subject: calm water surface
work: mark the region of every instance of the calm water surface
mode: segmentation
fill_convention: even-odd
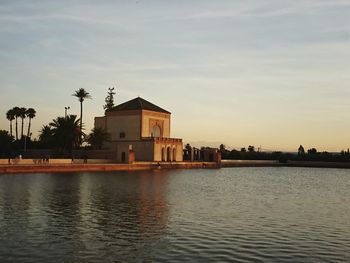
[[[228,168],[219,170],[184,170],[100,173],[0,175],[0,262],[225,262],[350,262],[350,170],[293,168]]]

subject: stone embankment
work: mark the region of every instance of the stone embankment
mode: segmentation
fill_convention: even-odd
[[[13,161],[12,159],[10,164],[8,164],[8,159],[0,159],[0,174],[21,173],[47,173],[70,172],[87,172],[110,171],[126,171],[141,170],[164,169],[198,169],[205,168],[212,169],[230,167],[292,167],[337,168],[350,168],[350,163],[315,162],[295,162],[279,163],[278,161],[260,160],[222,160],[221,164],[219,165],[213,162],[137,162],[130,164],[115,164],[108,160],[89,159],[85,164],[83,159],[77,159],[72,163],[72,159],[50,159],[48,163],[43,161],[26,159]]]
[[[54,160],[50,160],[49,163],[38,163],[34,164],[32,163],[28,164],[29,161],[20,160],[20,162],[16,164],[4,164],[0,165],[0,174],[19,173],[46,173],[69,172],[86,172],[109,171],[124,171],[141,170],[164,169],[192,169],[207,168],[212,169],[219,168],[217,164],[212,162],[164,162],[160,163],[156,162],[138,162],[130,164],[122,164],[100,163],[99,164],[93,163],[82,163],[74,161],[74,163],[67,159],[65,162],[61,159],[59,163]]]

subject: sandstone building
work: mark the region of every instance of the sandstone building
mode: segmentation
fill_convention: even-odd
[[[171,118],[171,113],[149,102],[142,98],[138,97],[134,99],[121,104],[105,112],[105,116],[101,117],[95,117],[95,127],[101,127],[105,129],[110,133],[111,137],[105,146],[116,151],[116,160],[119,162],[130,162],[134,160],[139,161],[175,162],[183,161],[183,144],[182,139],[170,138]]]

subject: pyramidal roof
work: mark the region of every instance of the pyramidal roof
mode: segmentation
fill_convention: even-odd
[[[140,97],[138,97],[136,98],[131,100],[124,103],[118,105],[114,107],[110,110],[108,111],[119,111],[138,110],[147,110],[159,112],[166,113],[170,114],[170,112],[165,110],[154,104]]]

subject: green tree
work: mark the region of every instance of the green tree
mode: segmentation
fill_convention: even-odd
[[[23,107],[21,107],[19,112],[19,116],[21,119],[21,140],[23,137],[24,124],[24,120],[26,117],[26,113],[27,109]]]
[[[15,113],[13,109],[9,109],[11,110],[8,110],[6,114],[6,118],[10,121],[10,135],[13,136],[12,123],[12,122],[15,118]]]
[[[15,120],[16,136],[16,140],[18,140],[18,118],[20,117],[21,113],[21,112],[20,108],[16,106],[16,107],[13,108],[14,116],[15,116]]]
[[[100,127],[96,127],[94,128],[93,128],[87,138],[87,142],[91,145],[93,149],[101,149],[104,142],[110,139],[110,135],[107,131],[107,130]]]
[[[114,103],[114,96],[116,93],[114,91],[115,88],[113,86],[112,88],[108,88],[108,92],[106,97],[105,99],[105,103],[106,103],[103,107],[106,111],[110,110],[115,106]]]
[[[66,151],[71,154],[72,149],[77,147],[80,145],[80,141],[82,134],[79,125],[79,120],[76,115],[69,115],[66,117],[58,117],[51,122],[50,126],[52,129],[53,137],[55,144],[56,148],[60,150]]]
[[[77,97],[80,103],[80,128],[81,136],[82,136],[83,125],[82,121],[83,117],[83,101],[86,99],[91,99],[91,95],[85,89],[81,88],[80,89],[75,91],[75,93],[71,96],[73,96]],[[79,143],[80,145],[82,142],[82,137],[81,138],[80,136]]]
[[[26,115],[29,119],[27,134],[27,137],[30,137],[31,121],[36,115],[36,113],[35,109],[31,108],[28,108],[26,111]]]

